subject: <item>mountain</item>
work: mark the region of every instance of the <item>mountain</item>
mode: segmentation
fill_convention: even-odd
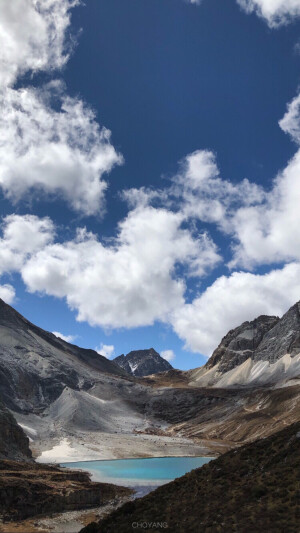
[[[60,396],[65,387],[69,387],[75,390],[88,389],[93,382],[95,373],[99,372],[118,376],[125,375],[119,366],[100,355],[96,351],[80,348],[64,341],[53,334],[45,331],[31,323],[11,307],[0,299],[0,385],[2,400],[9,408],[20,412],[39,412],[48,406]]]
[[[298,383],[300,378],[300,303],[298,302],[290,308],[286,314],[280,319],[273,316],[261,316],[250,322],[245,322],[240,326],[230,331],[223,339],[205,366],[190,372],[191,382],[201,386],[227,387],[254,386]]]
[[[300,404],[299,372],[297,368],[298,354],[299,324],[297,314],[299,307],[295,306],[281,319],[274,317],[260,317],[255,321],[245,323],[225,337],[206,366],[192,371],[167,370],[146,376],[130,375],[113,361],[108,360],[92,350],[86,350],[66,342],[32,324],[11,307],[0,301],[0,399],[29,438],[33,456],[44,462],[58,462],[131,457],[185,455],[216,455],[238,445],[269,435],[289,424],[299,420]],[[162,360],[164,365],[171,366],[152,349],[128,354],[133,362],[147,362],[150,351],[150,361]]]
[[[299,531],[300,508],[299,491],[300,447],[300,423],[297,423],[270,437],[232,451],[170,483],[162,486],[144,497],[125,504],[99,523],[93,523],[81,530],[81,533],[112,533],[116,531],[126,533],[130,530],[128,524],[143,524],[140,528],[136,525],[137,530],[150,531],[158,531],[165,528],[175,533],[214,532],[230,533],[234,532],[245,533],[254,533],[258,530],[275,533]],[[284,480],[284,486],[280,485],[277,480]]]
[[[140,377],[158,373],[173,369],[172,365],[167,361],[160,356],[153,348],[148,349],[133,351],[129,352],[126,356],[123,354],[115,358],[114,361],[129,374]]]
[[[167,434],[156,439],[153,435],[164,430],[167,425],[161,412],[156,398],[160,398],[161,392],[129,375],[116,364],[92,350],[87,350],[68,343],[31,323],[10,306],[0,300],[0,399],[10,411],[29,438],[34,456],[45,462],[50,461],[110,458],[118,458],[130,455],[135,457],[156,455],[201,454],[205,447],[178,437],[174,438]],[[158,408],[152,408],[151,401],[158,404]]]

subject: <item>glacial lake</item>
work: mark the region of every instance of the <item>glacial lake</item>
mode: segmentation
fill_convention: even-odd
[[[93,481],[107,482],[125,486],[138,488],[139,487],[149,487],[144,493],[158,486],[171,481],[176,478],[181,476],[190,471],[203,465],[213,459],[212,457],[161,457],[159,458],[131,459],[90,461],[61,463],[61,466],[76,469],[84,470],[89,472]]]

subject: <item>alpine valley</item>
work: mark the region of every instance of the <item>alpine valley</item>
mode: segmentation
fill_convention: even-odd
[[[116,501],[118,506],[132,495],[130,489],[91,482],[88,475],[46,464],[88,460],[174,456],[218,456],[231,457],[232,450],[242,447],[253,446],[256,441],[268,438],[290,427],[298,428],[297,424],[300,420],[300,303],[296,303],[283,317],[261,316],[230,331],[222,340],[204,367],[188,371],[175,370],[153,349],[136,351],[111,361],[92,350],[79,348],[34,325],[1,300],[0,305],[0,389],[1,393],[0,482],[2,516],[23,520],[38,514],[40,501],[45,513],[90,508]],[[295,440],[290,429],[292,445],[299,450],[300,438]],[[221,462],[219,469],[228,468],[228,459]],[[174,523],[171,531],[184,531]],[[269,445],[272,456],[272,440],[266,440]],[[200,531],[221,531],[221,529],[206,529]],[[241,527],[231,531],[247,531]],[[110,521],[107,531],[113,531]]]

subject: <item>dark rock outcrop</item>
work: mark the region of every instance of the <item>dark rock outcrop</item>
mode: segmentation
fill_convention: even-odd
[[[240,365],[250,357],[254,362],[261,361],[267,361],[272,364],[279,360],[283,355],[288,354],[292,357],[300,353],[300,301],[294,305],[280,318],[273,316],[261,316],[250,322],[245,322],[238,327],[230,331],[222,340],[220,344],[213,353],[205,367],[209,369],[218,364],[218,369],[222,374]]]
[[[292,357],[300,353],[300,302],[298,302],[288,310],[278,322],[264,336],[253,356],[254,361],[262,360],[266,360],[273,363],[287,353]]]
[[[10,412],[0,403],[0,459],[10,459],[23,460],[31,461],[32,455],[29,446],[29,440]]]
[[[133,351],[129,352],[126,356],[123,354],[115,358],[114,361],[129,374],[141,377],[162,372],[173,369],[172,365],[167,361],[160,356],[161,355],[152,348],[149,349]]]
[[[219,370],[223,373],[228,371],[241,364],[250,357],[253,358],[256,351],[266,334],[279,322],[279,318],[274,316],[267,316],[263,315],[250,322],[248,320],[238,327],[229,331],[227,335],[223,338],[220,344],[213,353],[206,365],[207,368],[211,368],[219,363]]]

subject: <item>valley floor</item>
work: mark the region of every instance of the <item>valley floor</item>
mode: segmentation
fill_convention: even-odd
[[[76,437],[68,437],[56,442],[44,442],[35,441],[32,447],[32,451],[38,462],[43,463],[59,463],[83,461],[96,460],[104,460],[134,458],[161,457],[174,456],[204,456],[219,455],[231,447],[224,442],[212,441],[203,441],[195,442],[188,438],[173,436],[150,435],[144,434],[116,434],[100,433],[88,434],[77,434]]]

